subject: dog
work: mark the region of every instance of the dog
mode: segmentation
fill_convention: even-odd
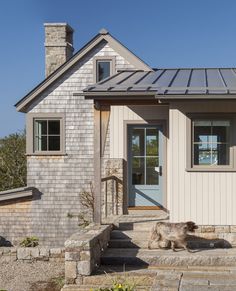
[[[198,227],[194,222],[190,221],[186,222],[176,223],[160,222],[156,223],[153,227],[151,233],[150,239],[148,242],[148,249],[151,249],[151,245],[154,241],[158,242],[158,246],[161,247],[160,245],[160,241],[165,241],[167,245],[168,244],[171,243],[171,247],[174,252],[175,250],[176,244],[181,247],[182,247],[189,252],[191,252],[188,247],[186,239],[189,232],[194,232]]]

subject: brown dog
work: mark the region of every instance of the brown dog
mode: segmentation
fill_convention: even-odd
[[[190,221],[187,222],[183,223],[176,223],[160,222],[156,223],[151,232],[151,236],[149,241],[148,244],[148,248],[151,249],[151,245],[153,241],[157,241],[160,248],[160,246],[159,241],[171,242],[171,247],[174,252],[176,243],[180,246],[182,247],[189,252],[191,252],[187,246],[187,240],[186,242],[187,234],[190,232],[194,232],[198,227],[194,222]]]

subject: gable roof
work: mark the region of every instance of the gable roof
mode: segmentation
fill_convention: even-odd
[[[138,69],[141,69],[145,71],[149,71],[152,69],[148,65],[122,44],[115,38],[114,38],[107,30],[103,29],[86,44],[76,53],[75,53],[73,57],[63,64],[31,91],[19,101],[15,104],[16,110],[22,112],[26,112],[28,105],[41,93],[57,80],[61,76],[77,63],[80,60],[95,47],[99,44],[104,41],[108,43],[111,48],[112,48],[132,64]]]
[[[146,72],[137,70],[128,70],[119,72],[115,75],[108,78],[94,85],[89,86],[84,89],[83,95],[93,98],[92,96],[96,96],[96,98],[107,96],[135,95],[150,96],[158,95],[157,99],[178,99],[178,97],[183,96],[180,98],[189,98],[193,99],[195,94],[198,98],[202,98],[198,95],[204,95],[204,98],[220,98],[220,95],[228,95],[223,98],[236,98],[236,68],[188,68],[186,69],[157,69],[153,71]]]

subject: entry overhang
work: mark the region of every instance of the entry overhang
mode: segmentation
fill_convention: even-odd
[[[162,100],[172,100],[221,99],[236,99],[236,69],[230,68],[206,68],[202,69],[159,69],[152,71],[129,70],[125,71],[121,71],[114,75],[107,78],[96,84],[89,86],[82,91],[84,92],[74,93],[74,95],[85,96],[86,99],[95,99],[97,100],[106,98],[113,99],[126,100],[130,99],[141,100],[155,99]]]

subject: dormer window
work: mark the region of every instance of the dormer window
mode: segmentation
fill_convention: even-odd
[[[110,76],[111,68],[111,61],[109,60],[98,60],[97,63],[97,82],[98,82]]]
[[[99,82],[115,73],[114,65],[115,61],[114,57],[96,57],[94,60],[94,82]]]

